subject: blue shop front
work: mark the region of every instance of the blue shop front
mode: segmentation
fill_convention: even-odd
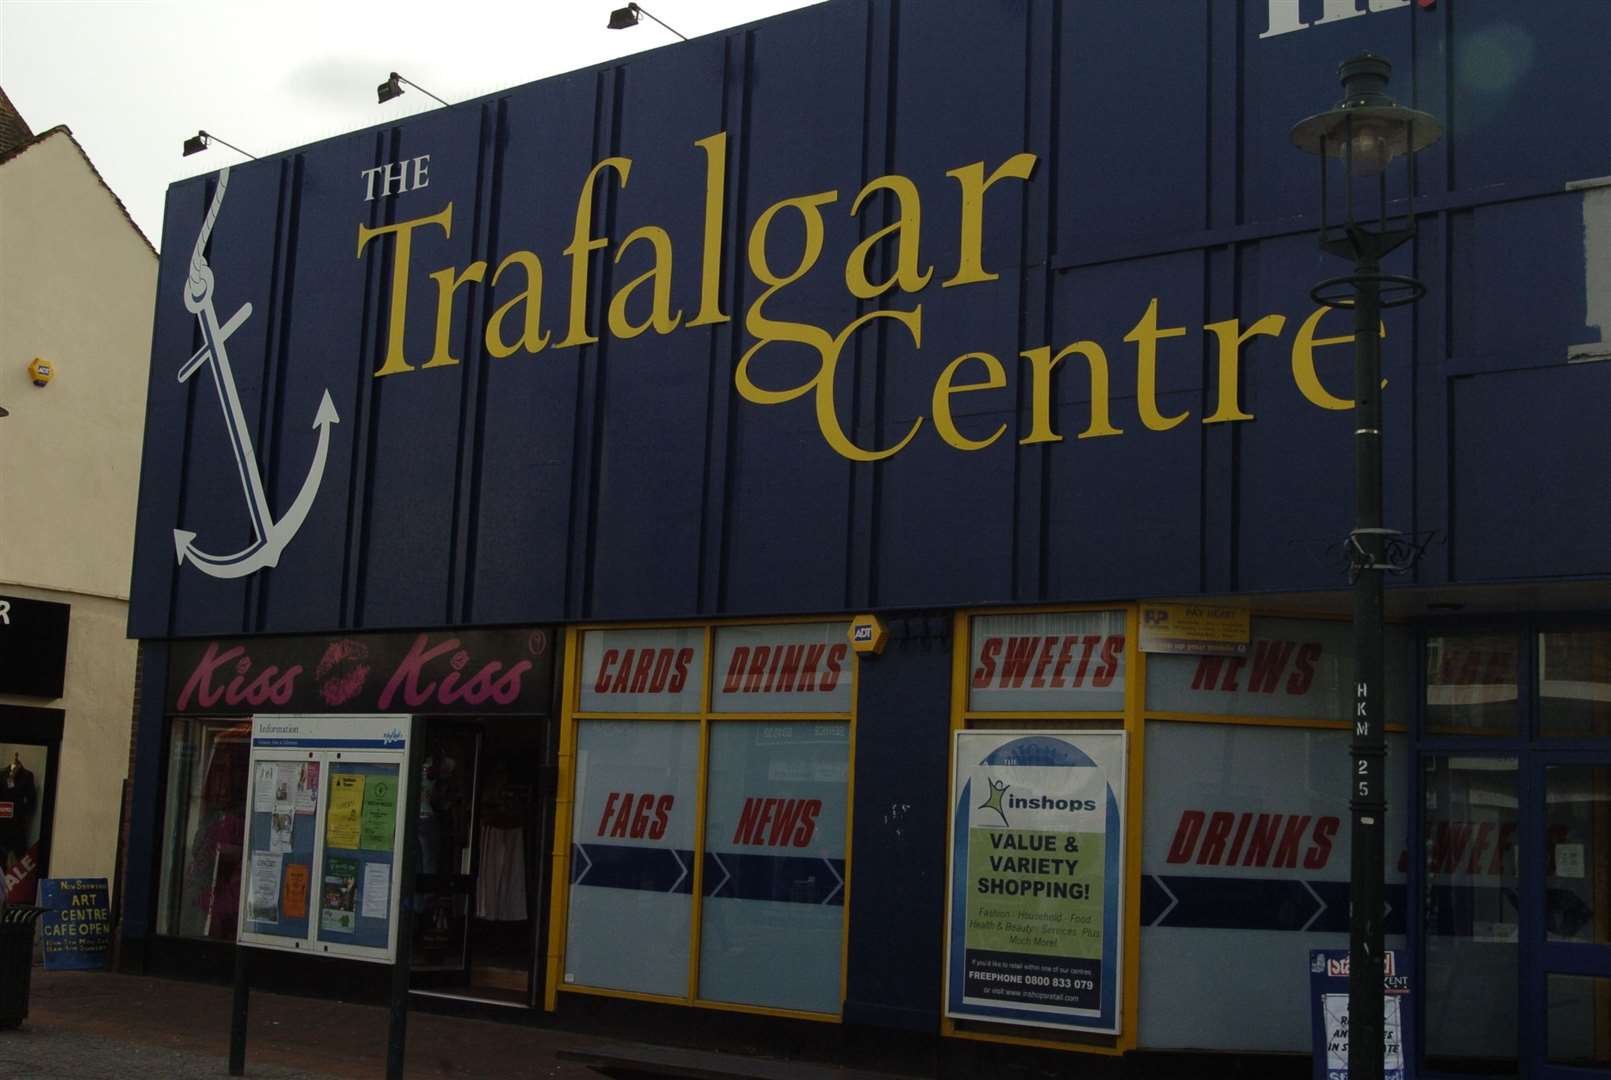
[[[1291,146],[1291,125],[1336,101],[1338,61],[1366,50],[1392,61],[1392,93],[1443,121],[1444,138],[1385,190],[1418,231],[1382,268],[1427,287],[1381,320],[1385,518],[1413,551],[1388,588],[1386,931],[1411,990],[1395,1028],[1418,1075],[1590,1076],[1611,1068],[1611,509],[1598,494],[1611,467],[1602,406],[1611,392],[1611,154],[1611,103],[1596,86],[1611,7],[1595,0],[1508,6],[1463,0],[1254,0],[1236,5],[837,0],[181,181],[168,191],[129,623],[145,654],[121,935],[124,964],[158,972],[225,972],[236,947],[252,718],[376,713],[423,718],[411,983],[418,1006],[515,1010],[530,1020],[969,1075],[1013,1059],[1142,1076],[1192,1050],[1252,1056],[1273,1076],[1310,1070],[1310,951],[1347,947],[1354,647],[1344,540],[1353,524],[1353,321],[1309,294],[1344,267],[1319,249],[1316,164]],[[305,986],[308,963],[372,990],[364,965],[277,956],[263,977]]]

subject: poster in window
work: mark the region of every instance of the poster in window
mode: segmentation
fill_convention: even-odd
[[[1110,611],[981,615],[970,618],[968,707],[974,711],[1051,712],[1114,712],[1123,709],[1128,675],[1126,668],[1126,611]]]
[[[1126,737],[1122,731],[965,731],[957,733],[953,793],[946,973],[946,1014],[954,1018],[1110,1033],[1119,1031]]]
[[[692,893],[694,883],[700,739],[697,721],[583,721],[578,728],[571,881],[564,979],[570,985],[615,989],[662,996],[686,996],[689,981]]]
[[[850,727],[847,722],[796,721],[772,722],[714,722],[710,728],[699,981],[700,999],[827,1014],[840,1012],[846,885],[848,870],[847,827]],[[780,968],[789,971],[788,979],[777,978]]]

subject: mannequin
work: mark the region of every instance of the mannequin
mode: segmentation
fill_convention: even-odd
[[[10,803],[10,815],[0,819],[0,857],[8,869],[28,851],[32,818],[38,800],[34,774],[24,766],[18,753],[14,752],[11,763],[0,773],[0,807]]]

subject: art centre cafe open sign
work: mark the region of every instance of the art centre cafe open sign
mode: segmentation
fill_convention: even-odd
[[[1119,731],[965,731],[957,733],[953,788],[946,970],[946,1013],[951,1017],[1117,1034],[1120,993],[1125,735]]]

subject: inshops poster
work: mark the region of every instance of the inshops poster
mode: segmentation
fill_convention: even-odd
[[[1125,736],[1121,731],[1046,732],[958,731],[952,790],[951,870],[947,936],[947,1015],[954,1018],[1113,1033],[1119,1030],[1123,894],[1123,810],[1125,794]]]

